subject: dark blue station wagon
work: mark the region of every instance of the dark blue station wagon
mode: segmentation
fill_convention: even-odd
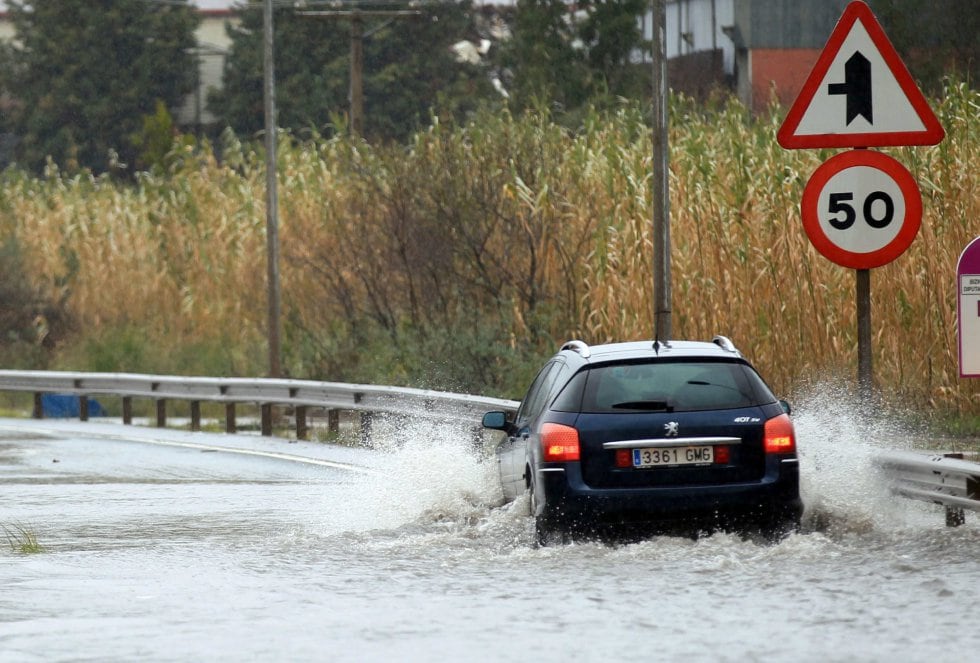
[[[570,535],[670,531],[754,530],[775,539],[799,527],[802,510],[795,434],[787,403],[777,400],[761,377],[726,337],[717,336],[712,342],[650,341],[589,346],[579,340],[567,343],[541,368],[511,422],[502,411],[485,414],[483,427],[504,431],[507,436],[496,449],[504,495],[510,501],[527,491],[540,544],[566,541]]]

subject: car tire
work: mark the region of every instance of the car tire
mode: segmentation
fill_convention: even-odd
[[[531,478],[530,469],[526,467],[525,474],[527,486],[526,490],[528,494],[528,505],[529,511],[528,515],[532,517],[536,516],[537,506],[537,502]]]
[[[553,523],[542,517],[535,517],[535,536],[536,542],[539,547],[547,547],[563,545],[569,542],[569,537],[567,532],[561,527]]]
[[[529,505],[530,515],[534,520],[535,542],[540,547],[546,547],[565,544],[569,539],[567,532],[561,526],[545,516],[537,516],[538,501],[533,486],[533,481],[528,485],[529,499],[528,501]]]

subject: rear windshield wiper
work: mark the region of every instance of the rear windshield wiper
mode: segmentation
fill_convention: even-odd
[[[629,409],[638,410],[659,411],[672,412],[674,408],[668,401],[662,400],[638,400],[634,401],[627,401],[614,404],[610,407],[614,409]]]
[[[751,395],[746,393],[735,387],[701,380],[688,380],[685,384],[699,386],[710,386],[733,391],[737,393],[744,398],[751,400]]]

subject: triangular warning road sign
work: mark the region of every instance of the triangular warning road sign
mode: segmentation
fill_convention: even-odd
[[[937,144],[943,139],[945,133],[921,92],[867,4],[856,0],[847,6],[777,134],[778,143],[785,148],[869,147]]]

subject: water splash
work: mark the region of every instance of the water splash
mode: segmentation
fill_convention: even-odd
[[[427,418],[379,417],[373,421],[370,445],[379,455],[376,473],[351,479],[351,504],[341,512],[333,512],[330,527],[336,531],[358,532],[437,523],[472,523],[486,515],[487,510],[503,502],[495,462],[486,458],[467,426],[435,423]]]
[[[377,473],[349,479],[350,503],[340,508],[330,504],[329,534],[388,531],[395,538],[433,537],[463,547],[482,545],[509,550],[532,543],[533,535],[526,504],[519,500],[504,507],[495,458],[475,440],[473,431],[465,426],[435,423],[425,418],[387,417],[374,420],[370,444],[379,456]],[[916,436],[897,419],[862,406],[847,385],[824,381],[796,394],[793,417],[797,430],[801,469],[801,489],[806,506],[804,531],[822,533],[833,538],[896,530],[908,526],[910,516],[930,526],[936,523],[936,515],[925,506],[898,499],[890,493],[887,480],[879,471],[874,457],[882,450],[909,448]]]
[[[809,387],[795,398],[798,404],[793,414],[797,433],[801,475],[801,492],[807,507],[803,520],[810,529],[833,532],[864,532],[876,527],[899,523],[901,508],[889,491],[887,480],[879,471],[874,458],[882,450],[909,448],[914,435],[896,419],[861,404],[849,386],[833,382],[823,382]]]

